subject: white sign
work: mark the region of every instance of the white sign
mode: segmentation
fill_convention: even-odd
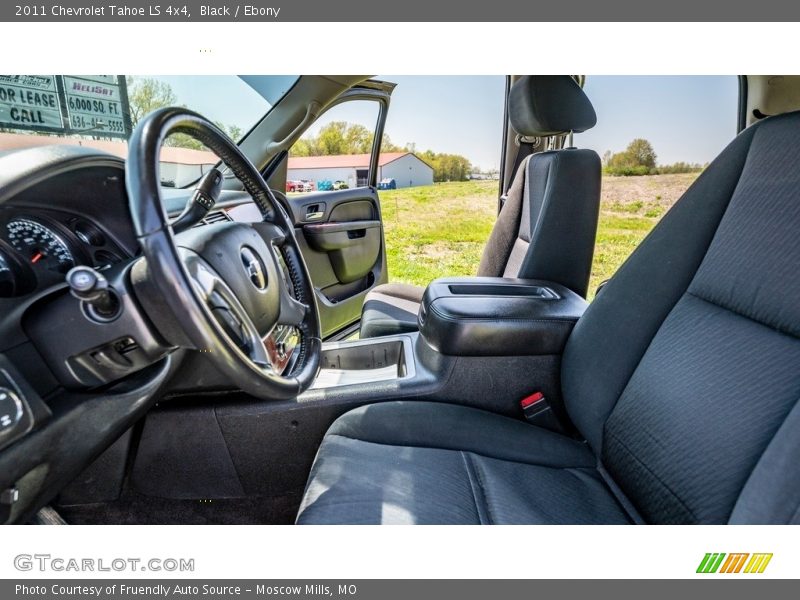
[[[0,75],[0,126],[13,128],[28,129],[63,129],[63,123],[59,98],[55,76],[49,75],[40,76],[24,75]]]
[[[117,77],[112,75],[99,75],[95,76],[63,76],[65,102],[67,111],[67,127],[75,132],[96,132],[116,136],[124,136],[126,131],[124,118],[123,101]]]
[[[68,134],[83,134],[101,137],[126,137],[129,132],[126,126],[128,107],[124,79],[114,75],[64,76],[42,75],[0,75],[0,127],[54,132]]]

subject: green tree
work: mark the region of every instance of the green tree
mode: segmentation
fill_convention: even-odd
[[[606,172],[613,175],[644,175],[654,173],[656,169],[656,164],[657,156],[650,142],[641,138],[636,138],[630,142],[625,151],[611,155],[608,151],[604,156],[604,164]]]
[[[370,152],[373,144],[374,134],[366,126],[359,124],[351,124],[344,130],[344,144],[349,154],[362,154]]]
[[[177,97],[169,83],[152,78],[143,78],[127,76],[126,81],[129,103],[129,110],[132,126],[135,127],[139,121],[154,110],[170,106],[185,106],[177,103]],[[165,145],[169,146],[201,150],[207,150],[204,144],[185,134],[174,134],[165,141]],[[235,124],[227,125],[221,122],[215,124],[232,139],[237,142],[242,138],[242,129]]]
[[[650,142],[641,138],[636,138],[627,147],[626,152],[630,157],[634,165],[639,166],[644,166],[653,169],[656,165],[657,156]]]
[[[466,181],[472,169],[470,162],[463,156],[452,154],[438,154],[434,165],[434,181]]]
[[[310,139],[302,138],[295,142],[291,149],[291,154],[295,156],[312,156],[316,155],[313,151],[313,145]]]
[[[316,137],[316,145],[319,151],[323,155],[336,155],[347,154],[345,139],[345,133],[348,127],[348,123],[343,121],[334,121],[322,127]]]
[[[306,134],[293,145],[291,152],[293,156],[314,156],[362,154],[371,152],[375,134],[364,125],[349,123],[342,121],[334,121],[325,125],[315,134]],[[392,152],[405,151],[406,149],[393,143],[385,132],[382,137],[381,152]]]
[[[467,179],[472,170],[472,166],[468,159],[460,155],[441,153],[436,153],[430,150],[426,150],[417,154],[420,158],[431,166],[434,171],[434,181],[438,182],[451,181],[463,181]]]
[[[142,118],[151,112],[160,108],[177,105],[177,98],[169,83],[150,78],[142,78],[127,76],[126,80],[131,122],[134,128]]]
[[[364,126],[343,121],[333,121],[323,126],[316,134],[306,134],[293,145],[291,152],[293,156],[316,156],[362,154],[371,152],[375,133]],[[473,168],[469,160],[460,155],[440,153],[427,150],[416,154],[434,169],[434,181],[466,181]],[[408,148],[393,143],[388,135],[384,133],[381,142],[381,152],[408,152]]]

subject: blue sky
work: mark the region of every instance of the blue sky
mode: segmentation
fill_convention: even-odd
[[[587,77],[586,91],[597,111],[598,123],[594,130],[575,136],[575,145],[595,149],[601,156],[606,150],[621,151],[633,138],[642,137],[652,142],[661,165],[681,161],[707,163],[735,136],[737,93],[737,82],[735,76],[594,76]],[[387,76],[378,77],[396,83],[386,128],[393,142],[401,145],[415,143],[417,149],[463,154],[482,169],[499,166],[502,127],[504,80],[502,76]],[[237,124],[246,130],[269,105],[241,81],[231,76],[209,77],[160,77],[171,84],[180,102],[214,119]],[[324,117],[314,130],[328,120],[343,119],[372,124],[375,112],[352,107]]]
[[[651,142],[658,156],[658,164],[668,164],[680,161],[703,164],[712,160],[736,134],[738,91],[738,82],[736,76],[589,76],[584,89],[595,107],[598,118],[597,127],[575,137],[575,145],[592,148],[602,155],[606,150],[621,151],[632,138],[643,137]]]
[[[222,121],[229,125],[234,124],[246,131],[269,109],[270,105],[237,76],[232,75],[210,76],[176,76],[146,75],[141,78],[150,77],[169,83],[177,98],[177,102],[215,121]]]
[[[379,78],[396,83],[387,120],[386,130],[393,142],[402,145],[415,142],[417,150],[431,150],[465,155],[473,164],[486,168],[499,166],[502,137],[502,127],[505,81],[501,76],[381,76]]]

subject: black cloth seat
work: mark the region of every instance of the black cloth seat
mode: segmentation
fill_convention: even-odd
[[[691,524],[758,523],[800,523],[800,511],[800,285],[800,112],[765,119],[743,131],[710,165],[615,274],[573,329],[561,360],[562,393],[569,416],[587,442],[576,442],[516,420],[446,404],[410,402],[368,406],[344,415],[332,427],[318,452],[298,519],[299,523],[449,523],[453,522],[614,523],[633,522]]]
[[[314,468],[298,522],[338,524],[400,523],[409,524],[468,524],[573,523],[577,514],[583,524],[628,523],[628,517],[598,474],[594,457],[585,444],[524,423],[467,407],[426,402],[391,402],[358,408],[338,419],[327,433]],[[376,463],[387,468],[376,469]]]
[[[567,148],[533,154],[521,162],[486,246],[477,272],[478,276],[549,280],[560,283],[586,298],[596,235],[600,196],[601,160],[595,152],[587,149]],[[514,130],[522,136],[543,137],[584,131],[596,125],[596,115],[590,102],[578,84],[570,76],[524,76],[514,83],[508,98],[509,119]],[[418,330],[417,316],[425,288],[403,284],[383,284],[368,292],[362,310],[360,337],[367,338]]]

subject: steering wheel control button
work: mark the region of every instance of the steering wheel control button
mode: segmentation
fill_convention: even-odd
[[[234,342],[239,348],[244,349],[247,347],[247,336],[245,332],[244,327],[240,320],[236,318],[232,311],[226,308],[215,308],[211,310],[215,316],[225,332]]]
[[[23,409],[21,400],[15,392],[9,388],[0,387],[0,434],[12,429],[21,421],[23,414]]]
[[[223,180],[223,175],[218,169],[214,168],[209,171],[201,180],[196,188],[191,200],[200,205],[207,211],[211,210],[214,206],[221,192]]]
[[[267,278],[266,269],[261,260],[251,248],[244,246],[240,252],[240,256],[247,275],[251,282],[257,289],[262,290],[266,289],[267,285]]]
[[[116,318],[120,310],[120,303],[104,276],[94,269],[87,266],[76,266],[67,273],[66,278],[72,295],[82,301],[88,316],[93,320],[101,322],[107,322]]]
[[[201,222],[208,213],[214,207],[222,189],[223,179],[222,173],[216,169],[211,169],[200,181],[183,211],[171,224],[174,234],[182,232]]]

